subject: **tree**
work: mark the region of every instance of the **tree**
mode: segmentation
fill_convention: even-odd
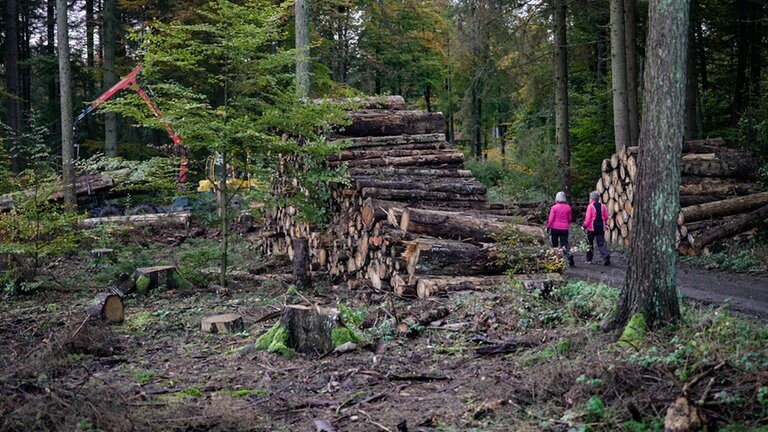
[[[639,136],[640,120],[638,109],[638,78],[637,27],[637,0],[624,0],[624,19],[625,41],[626,78],[627,84],[627,110],[630,140],[628,145],[633,146],[637,145]]]
[[[645,111],[642,122],[636,188],[635,222],[629,248],[626,283],[620,295],[618,306],[609,327],[625,325],[634,314],[642,314],[647,325],[651,328],[675,321],[680,315],[676,286],[676,261],[675,234],[679,209],[680,160],[684,129],[684,113],[683,109],[688,28],[689,0],[651,0],[649,6],[650,10],[644,102]]]
[[[627,57],[625,40],[624,0],[610,0],[611,54],[612,81],[615,149],[617,153],[622,149],[630,145],[631,141],[629,119],[629,112],[627,94]]]
[[[296,0],[295,5],[295,44],[297,53],[296,72],[297,87],[301,98],[308,98],[310,94],[310,37],[309,14],[309,0]]]
[[[5,6],[5,63],[5,80],[7,95],[6,110],[6,119],[9,135],[7,141],[10,145],[8,151],[11,158],[11,168],[13,172],[18,173],[20,168],[19,165],[19,137],[21,129],[20,115],[20,111],[19,107],[21,98],[19,86],[19,60],[18,37],[18,17],[17,4],[16,0],[7,0]]]
[[[228,162],[247,171],[248,176],[260,178],[261,189],[248,191],[231,190],[222,176],[216,179],[222,197],[220,210],[222,229],[220,283],[227,285],[227,234],[229,197],[235,194],[263,202],[273,199],[299,209],[300,217],[316,221],[323,212],[325,184],[341,179],[339,174],[323,167],[329,153],[339,150],[324,141],[326,130],[342,121],[341,111],[324,105],[300,101],[296,87],[295,71],[296,51],[280,48],[291,44],[285,38],[285,28],[281,27],[290,12],[285,6],[275,6],[270,0],[259,0],[238,4],[225,0],[219,0],[200,10],[197,22],[206,24],[156,23],[143,42],[145,77],[154,84],[155,100],[166,116],[157,118],[148,113],[140,98],[130,94],[112,104],[112,109],[137,119],[145,125],[162,129],[168,121],[184,140],[189,154],[215,154],[221,158],[223,167],[228,167]],[[270,197],[266,189],[279,166],[293,166],[291,161],[299,162],[293,173],[297,182],[285,188],[284,194]]]
[[[71,70],[69,55],[68,17],[66,0],[57,0],[56,4],[58,56],[60,89],[61,130],[62,146],[62,177],[65,205],[69,210],[74,211],[76,204],[74,156],[73,118],[72,107]]]
[[[103,22],[102,31],[103,69],[103,82],[105,90],[113,86],[120,79],[116,69],[115,58],[117,49],[116,44],[118,21],[116,15],[116,4],[117,0],[104,0],[102,15]],[[118,156],[118,133],[117,126],[118,122],[117,115],[112,112],[105,113],[105,154],[109,157],[114,157]]]
[[[554,0],[555,49],[555,79],[556,83],[555,94],[555,117],[557,141],[558,169],[560,176],[561,189],[569,196],[571,192],[570,159],[569,129],[568,124],[569,119],[568,84],[568,56],[566,30],[566,2],[562,0]]]

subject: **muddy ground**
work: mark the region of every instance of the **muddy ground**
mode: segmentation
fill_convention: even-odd
[[[386,292],[351,289],[316,279],[316,291],[302,294],[316,303],[367,312],[363,326],[372,344],[344,354],[287,357],[252,349],[251,344],[277,321],[273,316],[286,304],[300,303],[303,297],[286,294],[287,286],[279,281],[258,281],[244,270],[226,295],[203,287],[155,291],[126,299],[126,322],[116,326],[84,321],[92,297],[103,289],[87,279],[12,301],[3,300],[0,317],[0,426],[1,430],[157,431],[565,431],[588,427],[592,430],[622,430],[620,424],[633,419],[655,425],[684,386],[661,365],[639,366],[609,345],[615,336],[587,328],[592,316],[565,326],[535,298],[518,286],[507,286],[484,292],[464,292],[430,300],[398,299]],[[765,317],[767,286],[765,275],[738,275],[680,269],[679,282],[685,297],[721,306],[727,300],[734,309]],[[577,251],[577,266],[567,272],[567,278],[621,285],[625,256],[616,250],[611,267],[585,265]],[[230,312],[242,314],[246,330],[238,334],[209,334],[200,332],[200,320],[207,315]],[[730,379],[732,368],[720,365],[717,370],[724,379],[705,391],[703,379],[693,390],[713,394],[721,388],[768,386],[766,373]],[[400,331],[396,324],[420,312],[445,307],[450,314],[434,322]],[[79,256],[52,264],[69,272],[98,273],[99,267]],[[747,421],[735,412],[713,408],[710,415],[724,424]],[[611,412],[610,420],[585,409],[597,394]],[[478,348],[505,344],[509,349],[507,353],[483,354]],[[178,241],[166,244],[162,253],[173,257]],[[751,399],[740,412],[753,415],[757,402]],[[712,371],[712,364],[697,365],[698,372]]]

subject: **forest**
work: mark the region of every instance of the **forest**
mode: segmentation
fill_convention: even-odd
[[[240,1],[4,0],[0,38],[3,61],[0,176],[0,430],[134,431],[138,430],[491,431],[750,431],[768,428],[768,134],[764,64],[768,54],[768,3],[757,0],[354,1],[350,0]],[[572,210],[567,248],[553,248],[548,214],[560,190]],[[606,244],[592,263],[594,234],[583,210],[603,206]]]

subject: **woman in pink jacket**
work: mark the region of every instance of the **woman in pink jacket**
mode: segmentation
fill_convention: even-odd
[[[561,191],[556,194],[556,203],[551,207],[548,219],[547,230],[551,237],[552,246],[562,248],[565,257],[567,258],[570,265],[574,266],[574,259],[571,253],[569,241],[569,228],[572,221],[572,213],[571,206],[567,203],[566,194]]]
[[[588,249],[586,255],[587,264],[592,264],[594,253],[594,242],[597,242],[598,249],[604,261],[604,265],[610,266],[610,254],[605,242],[604,231],[608,217],[608,213],[606,207],[599,202],[599,194],[596,190],[590,193],[590,201],[587,207],[583,226],[587,232]]]

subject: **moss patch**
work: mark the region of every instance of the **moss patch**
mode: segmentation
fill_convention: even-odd
[[[286,329],[279,324],[281,323],[276,323],[268,332],[258,338],[254,344],[255,349],[278,353],[289,357],[295,355],[295,351],[286,345],[289,335]]]
[[[624,329],[621,336],[617,342],[616,345],[623,348],[636,347],[639,345],[647,331],[646,321],[644,315],[640,313],[636,313],[630,320]]]
[[[143,294],[141,295],[147,294],[151,281],[148,277],[142,275],[137,278],[136,283],[136,292],[139,294]]]
[[[345,327],[337,327],[331,330],[331,338],[333,346],[336,347],[348,342],[359,343],[367,343],[366,339],[356,331],[352,329]]]

